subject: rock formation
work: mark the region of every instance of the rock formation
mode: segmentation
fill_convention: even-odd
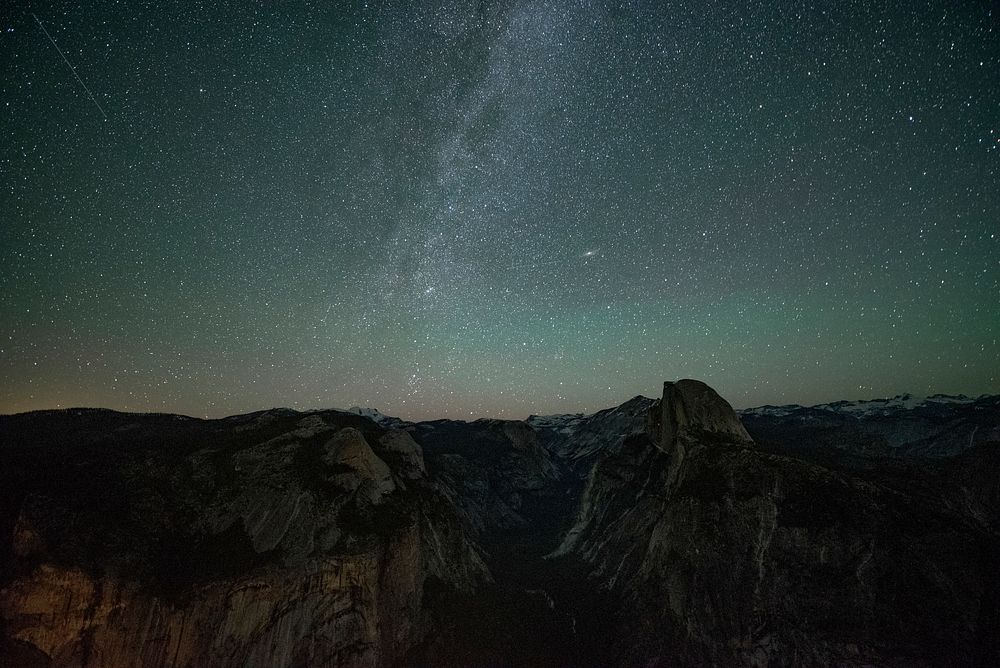
[[[592,471],[577,520],[552,558],[586,563],[589,583],[612,592],[619,605],[604,661],[616,665],[974,665],[983,653],[995,652],[997,577],[990,564],[997,554],[996,528],[970,521],[945,500],[913,487],[857,478],[807,462],[759,451],[729,405],[701,382],[666,383],[662,401],[652,407],[648,432],[633,434],[605,452]]]
[[[281,409],[217,420],[78,409],[0,417],[0,666],[416,666],[985,665],[1000,664],[1000,444],[991,439],[1000,411],[988,399],[940,402],[916,415],[878,413],[862,419],[827,410],[819,422],[787,407],[745,413],[749,431],[726,401],[702,382],[666,382],[661,399],[637,398],[594,415],[534,416],[525,422],[492,420],[409,423],[368,410],[298,412]],[[850,441],[849,434],[901,429],[887,443],[910,443],[915,424],[954,428],[975,438],[954,452],[944,435],[899,457]],[[879,420],[856,431],[848,419]]]
[[[50,431],[45,414],[8,417],[6,436],[40,434],[46,443],[5,439],[8,489],[20,490],[0,604],[5,639],[3,653],[23,666],[189,666],[398,665],[428,632],[423,588],[430,579],[456,591],[472,591],[489,577],[458,516],[424,478],[421,450],[407,434],[389,432],[364,419],[329,413],[303,416],[268,413],[222,421],[167,420],[99,411],[60,416],[76,426],[68,432]]]

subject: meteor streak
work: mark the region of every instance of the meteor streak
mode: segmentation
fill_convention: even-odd
[[[62,58],[76,79],[85,90],[92,101],[102,114],[105,120],[107,120],[107,115],[104,110],[98,102],[93,94],[78,74],[73,66],[66,57],[56,43],[37,16],[33,12],[31,15]]]

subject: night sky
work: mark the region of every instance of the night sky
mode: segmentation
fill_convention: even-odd
[[[80,405],[216,416],[280,406],[300,409],[365,405],[408,418],[498,416],[597,410],[641,394],[658,397],[663,379],[704,379],[737,406],[920,394],[1000,393],[1000,17],[989,2],[502,2],[74,2],[4,3],[0,23],[0,413]]]

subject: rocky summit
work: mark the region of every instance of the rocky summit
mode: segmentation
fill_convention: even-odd
[[[639,397],[592,415],[533,416],[524,421],[499,420],[406,422],[368,409],[299,412],[281,409],[215,420],[81,408],[0,416],[0,665],[29,667],[376,666],[996,666],[1000,658],[1000,398],[940,397],[761,408],[737,412],[711,388],[697,380],[665,382],[661,399]]]

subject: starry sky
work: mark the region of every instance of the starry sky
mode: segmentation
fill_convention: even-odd
[[[993,2],[756,2],[375,2],[15,2],[0,9],[0,413],[81,405],[215,417],[284,405],[299,409],[364,405],[411,419],[593,411],[639,395],[658,396],[663,380],[692,376],[706,381],[737,406],[920,394],[1000,393],[1000,16]]]

